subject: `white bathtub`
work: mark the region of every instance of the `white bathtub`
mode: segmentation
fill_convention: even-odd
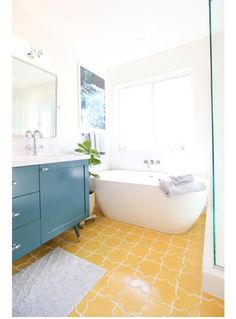
[[[166,173],[156,172],[119,170],[104,171],[99,173],[100,179],[95,181],[96,198],[101,209],[105,216],[112,219],[152,229],[163,232],[172,233],[179,233],[187,231],[197,220],[206,204],[208,190],[208,183],[205,179],[199,178],[195,178],[202,181],[206,184],[206,190],[175,196],[168,198],[164,194],[159,187],[159,178],[167,177]]]

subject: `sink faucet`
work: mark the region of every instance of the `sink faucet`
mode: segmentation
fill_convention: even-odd
[[[33,146],[30,144],[27,145],[26,148],[31,151],[32,151],[34,156],[37,156],[38,154],[38,150],[43,148],[43,146],[41,145],[37,145],[37,137],[42,138],[43,138],[42,134],[39,130],[35,130],[33,134],[32,131],[28,130],[27,130],[25,134],[25,137],[29,138],[33,138]]]

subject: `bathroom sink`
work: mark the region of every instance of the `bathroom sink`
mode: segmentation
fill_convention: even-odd
[[[55,153],[56,154],[53,153],[49,154],[40,154],[34,157],[37,158],[38,157],[39,158],[52,157],[56,157],[70,155],[75,155],[73,154],[69,154]]]
[[[73,154],[75,153],[68,154],[56,153],[53,153],[45,155],[45,154],[34,156],[30,155],[26,156],[22,156],[13,158],[13,161],[12,166],[15,167],[33,165],[37,165],[58,162],[62,162],[80,160],[89,159],[89,155],[79,154]]]

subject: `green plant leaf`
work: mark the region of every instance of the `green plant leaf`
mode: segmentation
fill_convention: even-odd
[[[92,177],[96,179],[100,179],[100,178],[99,174],[89,172],[89,176]]]
[[[82,145],[83,145],[86,150],[88,150],[89,154],[91,150],[91,141],[89,140],[85,140]]]
[[[90,140],[86,140],[82,143],[77,143],[78,147],[78,148],[75,149],[75,151],[81,153],[85,154],[90,155],[89,162],[89,166],[97,165],[101,164],[101,160],[98,158],[100,158],[100,154],[98,154],[97,150],[91,148],[91,142]],[[95,178],[98,178],[99,175],[98,174],[94,174],[90,172],[88,173]]]
[[[79,148],[83,149],[85,154],[88,154],[89,152],[89,151],[83,144],[79,143],[78,144]]]
[[[95,156],[100,157],[100,155],[96,150],[92,149],[91,149],[90,153]]]
[[[74,151],[82,153],[85,153],[83,149],[81,149],[77,148],[79,149],[74,149]]]
[[[90,161],[92,165],[96,165],[101,164],[101,160],[91,156]]]

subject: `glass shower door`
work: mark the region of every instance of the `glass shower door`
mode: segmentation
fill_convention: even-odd
[[[213,214],[214,222],[213,220],[214,230],[214,264],[221,267],[224,267],[224,0],[210,0],[210,27],[211,35],[210,33],[211,47],[211,86],[212,108],[212,137],[213,159]]]

